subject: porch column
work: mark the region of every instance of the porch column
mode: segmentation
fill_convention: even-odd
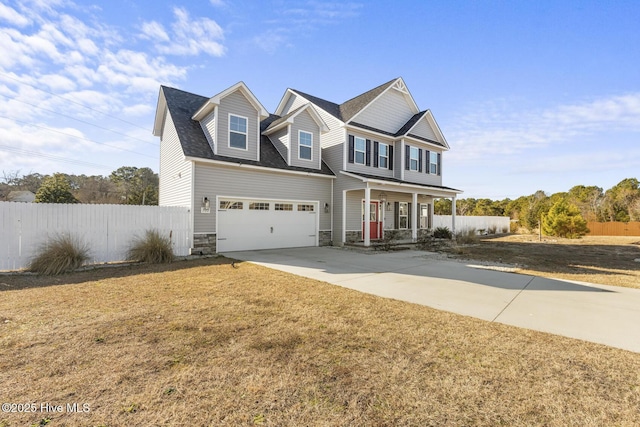
[[[412,222],[411,220],[412,237],[412,241],[417,241],[417,237],[418,211],[419,213],[418,204],[418,196],[416,192],[412,193],[412,208],[413,212],[411,214]]]
[[[370,189],[367,183],[367,185],[365,188],[364,215],[364,219],[363,236],[364,246],[366,247],[370,246]]]
[[[456,229],[456,198],[455,194],[452,198],[452,225],[451,230],[454,237],[455,239]]]
[[[342,226],[341,229],[341,242],[343,246],[346,242],[346,220],[347,202],[346,204],[347,196],[347,190],[343,190],[342,195],[342,201],[341,212],[342,216],[341,221]]]

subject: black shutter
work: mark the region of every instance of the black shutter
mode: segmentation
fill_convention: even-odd
[[[348,159],[349,163],[354,163],[354,148],[355,150],[354,143],[354,138],[353,134],[348,136],[349,140],[349,157]]]
[[[422,149],[419,149],[418,152],[418,172],[422,172]]]
[[[405,170],[410,170],[410,146],[406,145],[405,148]]]
[[[437,174],[440,175],[441,175],[441,155],[439,152],[437,155]]]
[[[428,150],[426,150],[426,166],[425,171],[428,175],[430,172],[430,151]]]
[[[394,229],[399,229],[399,202],[394,202]]]
[[[408,212],[407,225],[407,229],[411,230],[412,228],[412,204],[410,201],[408,204]]]
[[[394,163],[393,154],[393,145],[390,144],[388,147],[388,166],[389,170],[393,170],[393,161]]]
[[[378,141],[374,141],[374,147],[373,154],[374,156],[373,161],[373,165],[374,167],[378,167],[379,165],[379,145]]]
[[[367,139],[366,142],[366,161],[365,159],[366,166],[370,166],[371,164],[371,140]]]

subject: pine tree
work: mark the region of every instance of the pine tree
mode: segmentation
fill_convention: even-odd
[[[78,201],[71,192],[71,187],[69,181],[65,175],[61,173],[57,173],[52,176],[46,176],[36,194],[35,201],[37,203],[78,203]]]
[[[582,216],[579,209],[574,204],[569,204],[564,200],[558,200],[551,208],[544,218],[542,224],[543,232],[547,235],[570,238],[578,238],[588,233],[587,223]]]

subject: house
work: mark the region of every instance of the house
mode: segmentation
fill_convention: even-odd
[[[10,191],[6,197],[6,201],[15,202],[20,202],[33,203],[36,197],[34,193],[30,191],[21,191],[13,190],[15,191]]]
[[[222,252],[240,250],[312,246],[361,242],[366,246],[383,237],[386,230],[398,230],[401,238],[414,240],[432,224],[433,214],[432,206],[434,198],[450,198],[454,201],[461,191],[441,185],[445,162],[444,153],[450,148],[431,112],[419,109],[401,77],[396,78],[341,104],[337,104],[294,89],[287,89],[274,114],[270,114],[244,83],[240,82],[210,98],[163,86],[160,90],[153,134],[160,137],[159,205],[186,206],[193,212],[194,252]]]

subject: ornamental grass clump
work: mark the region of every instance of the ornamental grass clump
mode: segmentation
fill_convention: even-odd
[[[143,237],[135,237],[129,249],[127,259],[134,261],[154,264],[167,263],[174,261],[171,238],[162,236],[158,230],[153,229],[146,230]]]
[[[30,262],[28,266],[28,270],[43,275],[57,275],[75,270],[82,266],[89,258],[89,249],[87,244],[72,236],[61,234],[52,238],[42,246],[39,252]]]

